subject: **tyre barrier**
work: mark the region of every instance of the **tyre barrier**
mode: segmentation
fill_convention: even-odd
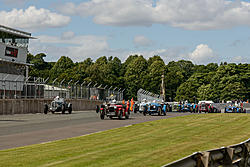
[[[250,139],[248,139],[248,140],[239,144],[234,145],[217,149],[201,152],[197,152],[189,156],[163,166],[161,167],[250,167]]]

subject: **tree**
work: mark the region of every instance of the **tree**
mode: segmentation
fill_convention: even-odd
[[[178,101],[185,100],[189,100],[187,101],[193,102],[195,101],[195,97],[198,97],[198,89],[204,84],[208,84],[208,82],[206,78],[208,75],[209,74],[197,73],[195,74],[194,74],[185,82],[181,84],[178,88],[176,94],[176,98],[174,98]]]
[[[176,97],[176,93],[179,86],[183,83],[188,80],[190,76],[194,73],[194,64],[190,61],[180,60],[182,61],[175,62],[173,61],[168,63],[168,64],[166,67],[167,72],[166,72],[165,76],[166,94],[167,97],[165,98],[169,99],[169,98],[173,99]]]
[[[86,72],[88,76],[85,80],[88,82],[93,82],[100,83],[104,84],[105,83],[106,73],[105,71],[107,66],[106,66],[108,62],[107,58],[104,56],[99,58],[98,58],[95,63],[91,64],[86,70]]]
[[[46,56],[45,54],[41,53],[39,54],[38,54],[34,56],[30,54],[27,55],[27,63],[29,63],[33,65],[34,66],[30,66],[29,71],[29,76],[36,77],[45,78],[49,77],[49,71],[52,67],[50,63],[44,61],[44,59]]]
[[[156,94],[160,94],[161,83],[162,79],[162,75],[165,74],[166,70],[166,67],[164,61],[160,60],[155,60],[148,68],[148,73],[145,77],[145,86],[147,89],[147,90]]]
[[[152,64],[156,61],[160,61],[164,63],[165,64],[163,60],[160,56],[156,55],[154,56],[149,58],[148,61],[148,66],[152,66],[150,65]]]
[[[50,81],[52,81],[59,76],[64,73],[68,74],[68,73],[70,70],[71,69],[74,67],[74,64],[72,60],[68,57],[62,56],[55,64],[51,70],[50,71]],[[63,78],[64,77],[60,77],[61,81]]]
[[[137,91],[141,88],[145,88],[145,77],[147,73],[147,63],[146,58],[145,60],[143,56],[139,56],[130,63],[127,68],[125,75],[125,84],[127,89],[126,90],[126,95],[128,98],[132,98],[132,97],[136,98],[137,96]]]

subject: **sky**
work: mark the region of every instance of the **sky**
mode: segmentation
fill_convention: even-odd
[[[185,60],[190,60],[196,64],[202,64],[226,62],[239,63],[250,63],[250,0],[232,0],[76,0],[72,1],[68,0],[0,0],[0,24],[33,33],[32,34],[36,39],[30,40],[29,51],[31,54],[46,53],[45,61],[56,61],[62,56],[68,56],[75,62],[80,62],[90,57],[94,60],[102,56],[108,56],[118,57],[124,62],[129,55],[135,54],[142,55],[147,58],[157,55],[161,56],[165,63],[172,61]]]

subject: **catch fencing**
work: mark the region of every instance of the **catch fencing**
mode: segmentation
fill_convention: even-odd
[[[123,92],[125,91],[119,88],[95,83],[91,82],[89,83],[85,82],[81,83],[77,82],[72,82],[72,81],[65,83],[64,80],[57,82],[57,78],[51,83],[47,83],[48,79],[46,80],[39,78],[25,78],[22,80],[0,80],[0,99],[48,99],[53,98],[57,96],[68,99],[77,99],[100,100],[104,100],[115,99],[119,101],[123,101]]]
[[[145,99],[148,101],[154,101],[154,100],[158,101],[162,101],[163,99],[163,97],[157,94],[152,93],[148,91],[142,90],[144,89],[139,89],[137,93],[137,97],[138,101],[143,101]]]
[[[248,139],[248,140],[239,144],[234,145],[227,147],[223,147],[218,149],[201,152],[194,153],[194,154],[182,159],[169,164],[162,166],[165,167],[250,167],[250,139]]]

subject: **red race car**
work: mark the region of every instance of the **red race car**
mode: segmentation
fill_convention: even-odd
[[[125,106],[121,104],[117,104],[116,101],[112,101],[112,103],[104,104],[106,105],[97,106],[97,110],[95,111],[100,112],[100,118],[103,119],[105,118],[105,116],[110,118],[111,119],[115,117],[119,119],[124,119],[122,118],[129,119],[130,114],[129,107],[127,106]]]

